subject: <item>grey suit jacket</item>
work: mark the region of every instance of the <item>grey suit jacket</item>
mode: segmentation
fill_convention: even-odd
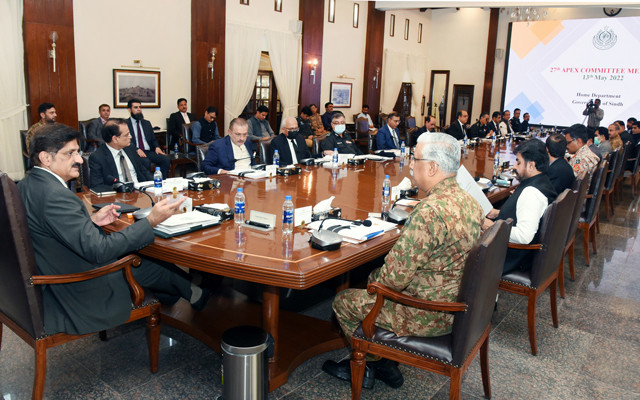
[[[87,271],[112,262],[119,257],[152,243],[154,239],[152,228],[146,220],[142,220],[121,231],[106,235],[102,229],[93,223],[83,202],[49,172],[35,167],[18,185],[24,202],[38,270],[39,274],[63,274]],[[121,270],[102,277],[82,282],[47,286],[43,287],[43,302],[45,314],[45,332],[50,333],[64,332],[78,334],[93,332],[124,323],[129,317],[131,310],[131,300],[128,287]]]
[[[87,128],[87,139],[94,140],[98,140],[96,148],[103,144],[104,140],[102,136],[102,129],[103,125],[100,117],[93,119],[89,124]],[[93,150],[93,143],[88,143],[85,151]]]

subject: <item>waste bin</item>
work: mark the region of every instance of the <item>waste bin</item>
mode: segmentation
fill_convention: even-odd
[[[262,400],[267,398],[268,388],[268,380],[267,357],[265,353],[269,345],[269,336],[267,332],[260,328],[252,326],[240,326],[229,329],[223,333],[221,344],[223,359],[222,367],[223,395],[223,400]]]

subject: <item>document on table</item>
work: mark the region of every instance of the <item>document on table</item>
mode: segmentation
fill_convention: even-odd
[[[356,225],[350,221],[338,219],[328,219],[322,226],[322,230],[330,230],[343,236],[344,241],[349,243],[358,244],[383,234],[385,232],[395,228],[397,225],[393,223],[374,218],[367,218],[372,222],[371,226],[367,227],[363,225]],[[317,230],[322,221],[315,221],[306,226],[311,230]]]
[[[220,217],[197,211],[185,212],[187,213],[176,214],[170,217],[166,220],[156,226],[154,229],[159,231],[168,235],[174,235],[183,232],[187,232],[192,230],[195,228],[202,228],[214,225],[220,222]]]

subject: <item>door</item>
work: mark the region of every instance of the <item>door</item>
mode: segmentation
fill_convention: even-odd
[[[458,85],[454,84],[453,87],[452,112],[451,115],[450,123],[457,119],[457,113],[460,111],[467,111],[469,115],[469,124],[472,120],[472,105],[473,101],[474,85]]]

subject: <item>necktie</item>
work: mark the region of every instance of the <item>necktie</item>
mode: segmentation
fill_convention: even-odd
[[[466,130],[464,124],[460,123],[461,125],[462,133],[465,134],[466,134]]]
[[[119,153],[120,157],[120,163],[123,177],[125,182],[129,182],[133,181],[125,158],[122,150],[121,149]]]
[[[398,138],[396,130],[394,130],[396,129],[392,130],[394,144],[396,149],[399,149],[400,147],[398,142]]]
[[[137,136],[138,142],[138,146],[141,150],[145,151],[145,149],[142,132],[140,120],[138,120],[137,123],[137,129],[138,131]]]
[[[291,142],[295,150],[299,149],[298,148],[297,144],[295,139],[290,139]]]

